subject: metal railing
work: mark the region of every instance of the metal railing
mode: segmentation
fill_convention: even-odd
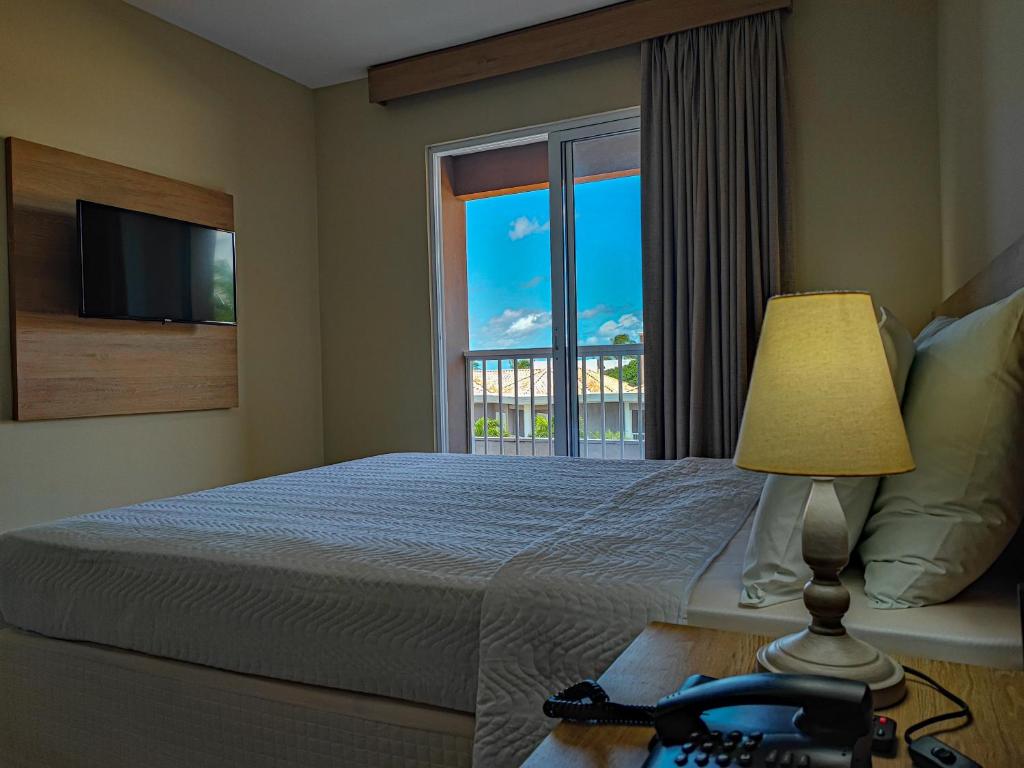
[[[577,390],[579,418],[579,455],[586,457],[611,458],[644,458],[644,426],[643,348],[641,344],[627,345],[595,345],[578,347],[577,378]]]
[[[553,420],[554,378],[552,350],[547,347],[466,352],[467,442],[474,454],[549,456],[555,453],[555,425]],[[578,347],[577,370],[577,398],[579,418],[578,455],[599,458],[644,458],[643,348],[641,344],[584,346]]]

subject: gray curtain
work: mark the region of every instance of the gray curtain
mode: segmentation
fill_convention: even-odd
[[[644,326],[646,403],[645,420],[647,458],[674,459],[689,456],[729,457],[733,455],[766,299],[782,290],[783,270],[788,251],[785,66],[780,12],[774,11],[644,42],[642,50],[642,181]]]

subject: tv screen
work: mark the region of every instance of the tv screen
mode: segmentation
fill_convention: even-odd
[[[232,324],[236,323],[234,233],[150,214],[79,200],[77,210],[81,272],[81,316],[88,317],[203,323]]]

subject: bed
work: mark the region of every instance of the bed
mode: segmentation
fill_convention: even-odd
[[[0,754],[8,766],[326,766],[432,768],[517,766],[547,729],[537,704],[555,686],[600,672],[650,620],[770,633],[789,632],[806,622],[799,601],[754,611],[736,607],[740,563],[763,477],[738,471],[726,459],[665,462],[401,454],[384,456],[88,515],[0,536],[0,676]],[[1020,667],[1022,641],[1012,578],[999,567],[950,604],[894,612],[869,610],[860,599],[855,568],[844,575],[855,596],[848,624],[867,639],[890,651],[998,666]],[[974,281],[953,299],[960,313],[1024,283],[1024,249],[994,263],[1002,279]]]
[[[577,677],[607,664],[650,619],[685,621],[686,593],[744,522],[758,497],[763,478],[736,470],[727,459],[668,462],[514,458],[396,453],[34,526],[0,536],[0,610],[11,627],[0,633],[0,682],[17,705],[0,712],[0,751],[28,765],[174,765],[188,752],[190,763],[223,765],[234,743],[236,764],[449,766],[474,764],[515,766],[547,727],[535,704],[553,680]]]

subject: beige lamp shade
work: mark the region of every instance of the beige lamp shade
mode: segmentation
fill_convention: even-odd
[[[870,296],[860,291],[782,295],[769,300],[756,357],[734,461],[738,467],[761,472],[824,477],[889,475],[911,471],[914,465]]]

